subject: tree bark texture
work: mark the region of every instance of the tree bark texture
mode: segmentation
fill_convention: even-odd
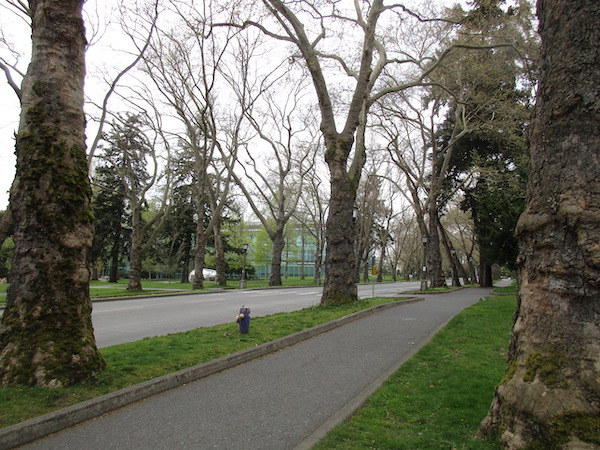
[[[284,230],[281,226],[277,226],[274,233],[269,234],[273,244],[273,249],[271,265],[271,273],[269,281],[269,286],[282,286],[281,271],[282,254],[285,244]]]
[[[327,161],[331,177],[331,192],[329,204],[329,213],[326,225],[326,254],[325,263],[326,267],[325,280],[321,304],[345,303],[357,300],[358,296],[355,278],[357,273],[355,247],[357,226],[353,220],[353,208],[356,198],[358,181],[350,178],[345,169],[344,162],[336,158],[331,158]],[[344,145],[351,148],[352,143],[346,144],[338,141],[337,145]]]
[[[314,281],[316,285],[321,285],[321,270],[323,257],[322,256],[322,249],[320,245],[318,243],[318,248],[316,252],[315,253],[315,264]]]
[[[204,282],[203,271],[205,263],[205,252],[207,240],[203,223],[202,224],[202,219],[198,219],[196,238],[196,243],[194,253],[194,266],[195,274],[192,283],[192,289],[196,290],[200,290],[204,289]]]
[[[96,347],[91,319],[92,306],[89,295],[90,259],[93,231],[93,220],[90,202],[91,194],[84,140],[83,87],[85,73],[84,54],[85,40],[81,0],[59,1],[42,0],[29,2],[32,18],[32,59],[22,86],[22,110],[16,144],[17,164],[16,181],[10,197],[14,224],[14,257],[6,307],[0,327],[0,381],[1,385],[18,384],[58,387],[88,379],[101,370],[105,364]]]
[[[189,280],[189,275],[190,271],[189,269],[190,263],[190,259],[191,259],[190,255],[192,244],[192,237],[191,233],[186,233],[185,240],[183,246],[183,255],[182,270],[181,283],[187,283]]]
[[[438,231],[438,210],[436,201],[432,200],[429,209],[429,224],[427,248],[427,271],[430,281],[430,287],[434,288],[447,286],[442,268],[442,259],[440,249],[440,239]]]
[[[127,290],[133,290],[138,291],[142,290],[141,275],[142,275],[143,245],[143,233],[141,219],[141,212],[139,208],[134,207],[132,213],[131,247],[130,252],[130,267]]]
[[[437,229],[448,258],[451,268],[452,286],[457,287],[461,287],[460,277],[459,272],[459,266],[461,266],[455,254],[453,254],[446,232],[438,216],[437,221]],[[464,273],[464,269],[461,268]]]
[[[480,254],[479,269],[479,285],[482,287],[492,287],[493,285],[492,267],[487,261],[482,251]]]
[[[226,273],[227,269],[226,266],[225,253],[222,230],[222,219],[219,217],[215,222],[215,224],[213,228],[214,232],[215,262],[216,277],[215,278],[215,284],[219,286],[227,286],[227,280]]]
[[[541,0],[538,4],[542,42],[541,76],[531,138],[531,161],[527,207],[516,226],[520,242],[519,267],[519,301],[510,347],[508,370],[499,386],[488,416],[482,425],[482,433],[499,433],[502,443],[509,448],[600,448],[600,99],[600,3],[596,0]]]
[[[117,283],[119,278],[119,266],[120,246],[117,246],[117,241],[115,241],[111,250],[111,263],[109,277],[109,282],[113,283]],[[119,242],[120,244],[120,239]]]

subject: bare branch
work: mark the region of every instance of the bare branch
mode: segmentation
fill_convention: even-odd
[[[109,89],[105,95],[102,105],[102,110],[96,135],[90,147],[88,154],[88,165],[90,165],[101,138],[106,118],[108,106],[108,102],[115,90],[119,82],[132,68],[136,66],[143,57],[149,45],[156,26],[159,14],[158,8],[159,0],[155,0],[154,7],[154,13],[152,17],[149,31],[142,47],[134,60],[119,73],[112,82]]]
[[[0,67],[4,72],[8,83],[11,87],[17,96],[20,103],[22,98],[21,89],[16,83],[13,79],[11,69],[15,71],[20,74],[14,66],[8,64],[4,59],[0,58]]]

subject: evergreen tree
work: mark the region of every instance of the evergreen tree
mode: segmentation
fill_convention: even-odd
[[[108,261],[110,266],[109,282],[117,282],[119,264],[126,248],[129,233],[125,225],[127,221],[126,210],[126,199],[122,182],[118,174],[108,166],[98,166],[95,171],[94,183],[96,188],[92,203],[94,214],[95,235],[92,250],[92,261],[96,263]]]
[[[141,290],[141,277],[143,253],[144,231],[144,222],[142,218],[142,211],[146,206],[146,193],[154,183],[156,177],[150,175],[147,169],[148,163],[147,159],[153,154],[154,148],[143,130],[144,123],[138,115],[127,114],[121,121],[112,123],[112,131],[103,137],[108,144],[103,150],[102,158],[108,168],[116,173],[121,183],[127,202],[127,210],[130,220],[131,241],[129,256],[130,268],[128,290]]]
[[[524,196],[528,158],[526,133],[529,122],[531,95],[531,72],[522,54],[535,51],[535,41],[530,34],[531,6],[525,1],[513,7],[501,8],[504,2],[496,0],[481,0],[473,2],[473,9],[466,15],[454,44],[458,46],[449,63],[435,73],[433,78],[443,84],[454,95],[446,97],[450,109],[445,122],[438,133],[440,142],[449,142],[454,128],[455,110],[459,105],[464,106],[469,125],[468,130],[454,145],[445,187],[446,194],[462,188],[465,198],[462,205],[465,210],[471,209],[480,250],[481,285],[491,285],[491,265],[495,263],[512,267],[516,265],[517,243],[514,233],[518,217],[524,209]],[[472,174],[474,181],[464,182]],[[464,47],[479,46],[478,50]]]

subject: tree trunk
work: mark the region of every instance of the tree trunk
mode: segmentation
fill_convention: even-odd
[[[480,255],[479,273],[480,273],[479,283],[481,287],[492,287],[493,285],[492,269],[491,265],[487,263],[487,261],[482,252]]]
[[[215,284],[219,286],[226,286],[227,283],[225,255],[223,241],[223,236],[221,232],[222,222],[220,218],[216,220],[213,228],[214,232],[215,257],[216,261],[215,266],[216,271]]]
[[[316,285],[321,285],[321,274],[323,259],[323,250],[324,246],[322,242],[321,236],[319,233],[319,237],[317,241],[317,248],[315,252],[315,263],[314,280]]]
[[[383,243],[380,250],[380,258],[378,268],[376,281],[379,283],[383,282],[383,268],[386,255],[386,247],[385,243]]]
[[[427,246],[427,270],[430,281],[430,287],[445,287],[446,283],[442,268],[442,260],[440,250],[440,242],[438,230],[438,214],[437,205],[434,200],[432,205],[429,209],[429,230]]]
[[[369,262],[368,255],[367,257],[363,259],[362,270],[362,279],[363,283],[369,283],[369,267],[368,260]]]
[[[372,62],[376,41],[375,36],[378,19],[386,8],[381,0],[374,0],[370,5],[365,22],[360,22],[364,33],[363,45],[360,56],[360,66],[352,99],[348,105],[347,115],[342,133],[338,133],[336,127],[336,117],[327,84],[314,43],[308,38],[301,20],[280,0],[265,0],[265,3],[282,23],[292,42],[296,44],[306,63],[306,68],[310,73],[318,100],[321,117],[321,129],[325,143],[325,160],[328,165],[331,189],[326,234],[327,247],[326,256],[326,276],[321,303],[345,303],[357,300],[355,247],[354,246],[356,227],[352,220],[352,213],[359,181],[366,157],[364,145],[356,146],[353,161],[348,164],[350,154],[359,124],[366,128],[367,99],[380,72],[374,69]]]
[[[117,236],[112,245],[111,252],[111,262],[109,278],[109,282],[114,283],[118,283],[118,277],[119,261],[121,241]]]
[[[204,289],[204,281],[203,274],[206,243],[207,240],[204,232],[204,228],[202,224],[202,219],[198,219],[197,231],[196,236],[196,242],[194,258],[194,269],[195,273],[194,278],[192,284],[192,289],[197,290]]]
[[[271,266],[271,273],[269,281],[269,286],[282,286],[281,273],[281,268],[282,254],[285,243],[284,234],[284,228],[278,227],[275,232],[275,233],[270,236],[273,244],[273,250]]]
[[[459,272],[459,266],[464,274],[464,270],[458,260],[449,241],[438,215],[437,219],[437,223],[442,242],[444,247],[451,266],[452,275],[452,286],[457,287],[461,287],[460,277]],[[464,279],[466,280],[466,276]]]
[[[542,44],[541,77],[531,135],[531,161],[527,207],[516,226],[520,243],[518,307],[510,347],[507,373],[498,388],[488,416],[481,426],[484,434],[499,434],[502,442],[509,448],[598,448],[600,444],[600,323],[599,319],[600,279],[600,88],[600,5],[597,0],[581,0],[570,2],[559,0],[538,1]]]
[[[302,224],[301,231],[301,264],[300,279],[303,280],[305,279],[305,229],[304,224]]]
[[[142,238],[141,213],[139,208],[134,208],[132,212],[131,248],[130,251],[130,270],[128,280],[128,285],[127,290],[142,290],[141,278],[142,266]]]
[[[353,220],[353,208],[356,198],[357,184],[350,181],[343,164],[336,160],[328,161],[331,178],[331,194],[329,204],[329,213],[326,226],[326,274],[321,304],[345,303],[355,301],[358,297],[355,279],[357,273],[355,247],[356,224]]]
[[[106,366],[96,347],[91,319],[92,304],[89,297],[90,263],[89,257],[93,238],[93,218],[90,203],[91,193],[85,149],[83,104],[84,56],[85,39],[83,21],[81,15],[82,1],[48,1],[42,0],[29,3],[32,16],[32,59],[22,86],[22,110],[16,144],[17,164],[16,180],[11,193],[11,206],[14,228],[14,256],[6,307],[0,327],[0,385],[19,384],[55,387],[72,384],[92,377]]]
[[[191,242],[192,238],[191,233],[186,232],[185,239],[182,252],[183,256],[181,283],[186,283],[189,281],[189,277],[190,269],[189,270],[190,262]]]
[[[98,281],[99,277],[99,271],[97,266],[93,264],[92,263],[92,268],[91,280],[96,281]]]

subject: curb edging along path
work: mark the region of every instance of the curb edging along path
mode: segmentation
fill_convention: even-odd
[[[375,306],[293,334],[252,348],[189,368],[172,373],[89,400],[4,428],[0,430],[0,450],[8,449],[25,444],[102,415],[149,397],[200,379],[238,365],[267,355],[320,334],[388,308],[423,301],[423,298],[411,298],[404,301],[387,303]]]

